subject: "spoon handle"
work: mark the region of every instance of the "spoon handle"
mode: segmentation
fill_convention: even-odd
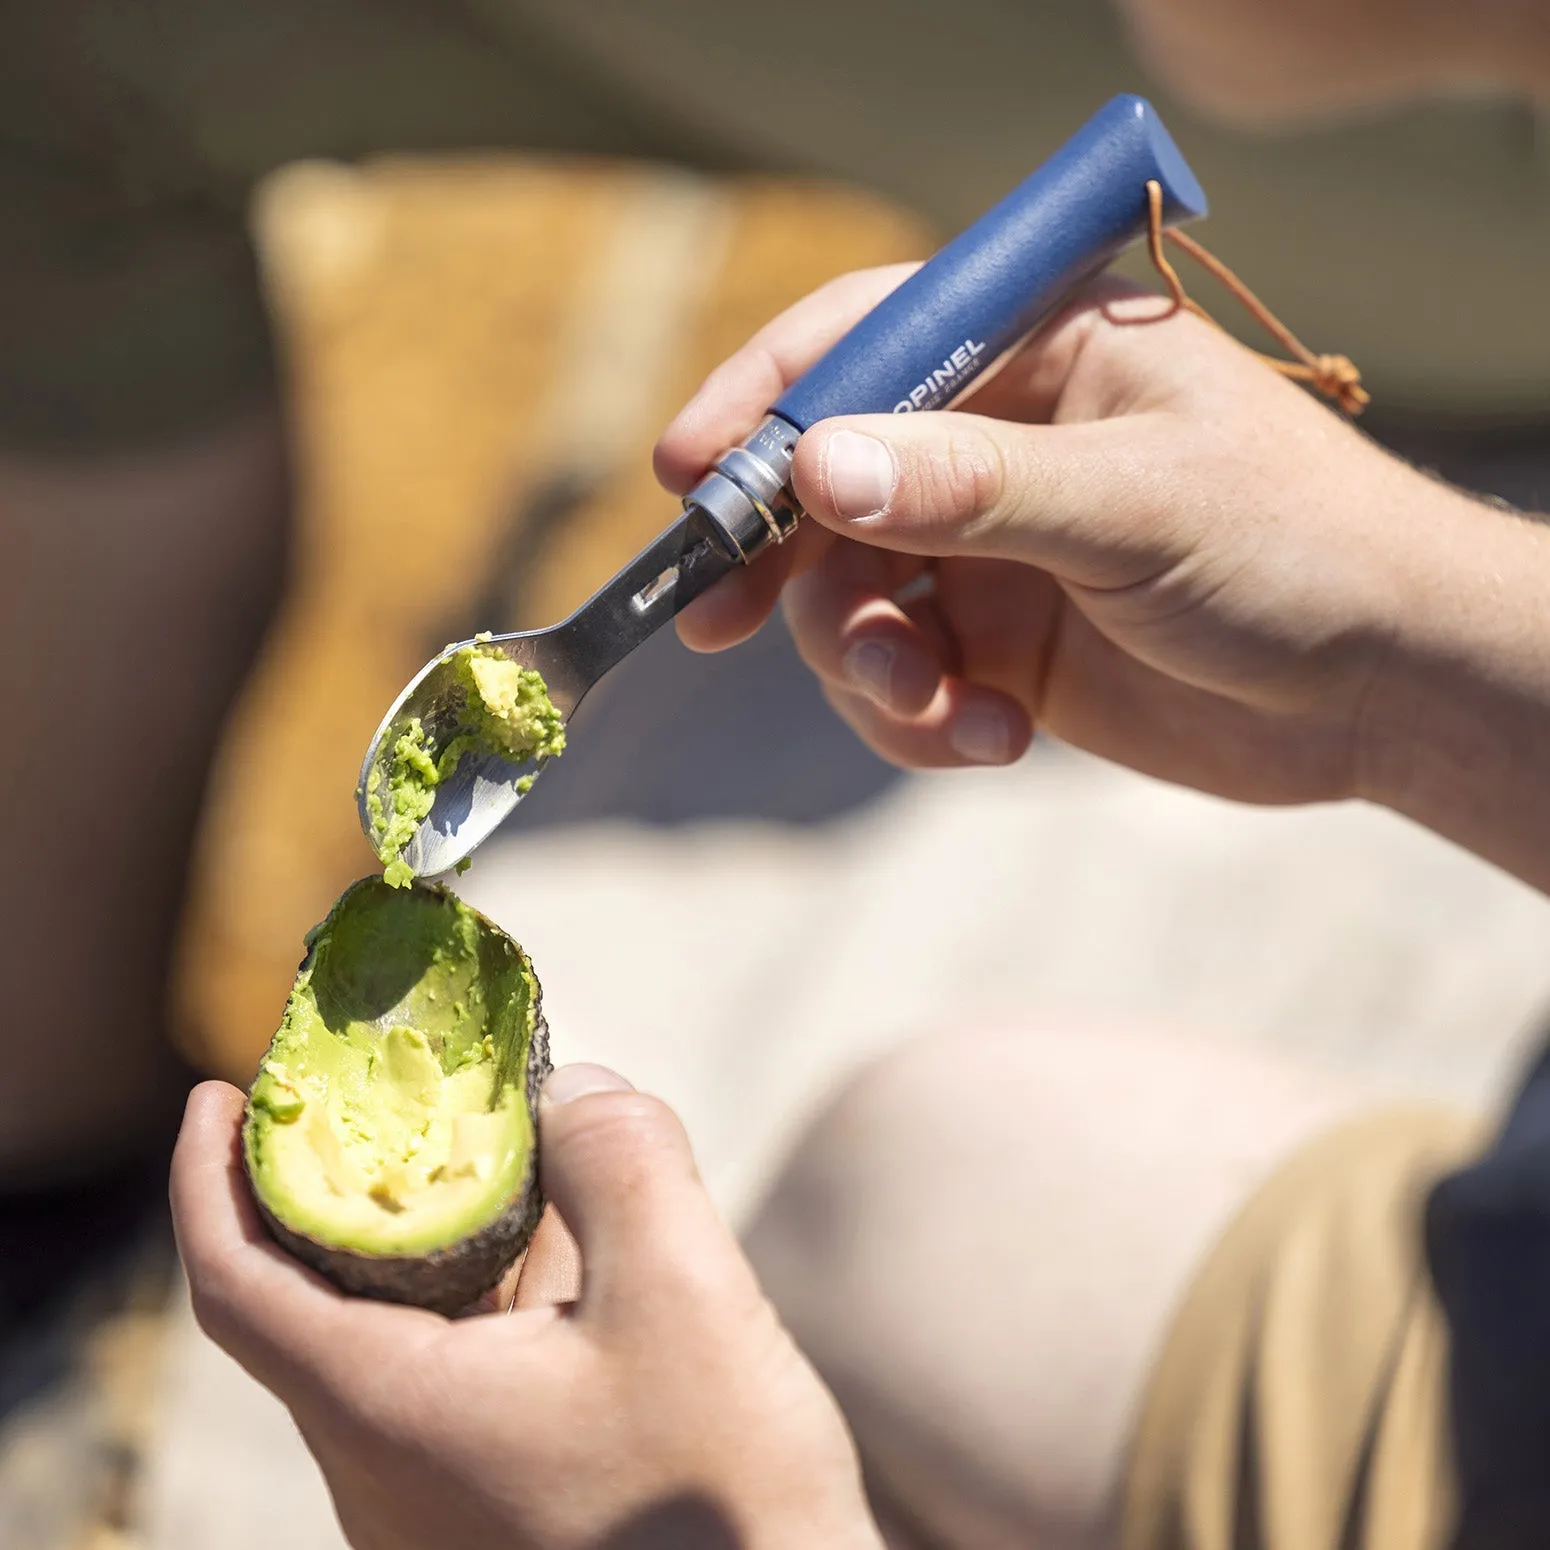
[[[797,440],[812,424],[837,414],[928,411],[949,404],[1088,278],[1146,233],[1148,218],[1147,182],[1155,178],[1163,188],[1165,221],[1176,223],[1205,214],[1206,197],[1152,106],[1138,96],[1115,97],[1039,169],[881,301],[780,396],[762,425],[685,498],[685,516],[624,568],[558,630],[582,692],[720,577],[793,533],[801,513],[786,484]]]
[[[1144,235],[1148,224],[1148,180],[1162,184],[1164,222],[1173,225],[1206,214],[1206,197],[1155,111],[1142,97],[1124,95],[1112,99],[1042,166],[881,301],[775,402],[773,412],[803,432],[817,421],[837,415],[931,410],[949,403],[1079,286]]]
[[[779,397],[759,431],[725,456],[685,501],[707,512],[745,562],[793,531],[799,514],[785,489],[799,436],[817,422],[837,415],[909,412],[944,408],[1061,304],[1071,292],[1144,235],[1149,220],[1147,181],[1161,183],[1165,223],[1177,224],[1206,214],[1205,194],[1152,106],[1139,96],[1121,95],[1111,100],[1038,170],[889,294]]]

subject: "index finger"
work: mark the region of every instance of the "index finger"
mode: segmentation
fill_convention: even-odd
[[[652,457],[657,478],[671,493],[685,494],[721,454],[754,429],[773,401],[885,296],[920,266],[913,262],[851,272],[824,284],[766,324],[742,347],[711,372],[694,396],[665,429]]]
[[[446,1321],[425,1311],[349,1298],[287,1254],[268,1234],[250,1193],[239,1150],[244,1097],[225,1082],[206,1082],[191,1092],[171,1168],[170,1196],[176,1234],[199,1324],[218,1344],[285,1402],[320,1388],[341,1396],[364,1374],[402,1361],[413,1349],[441,1334]]]

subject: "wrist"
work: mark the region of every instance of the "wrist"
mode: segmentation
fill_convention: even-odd
[[[1358,730],[1357,794],[1420,823],[1542,888],[1550,888],[1550,807],[1541,790],[1550,772],[1550,527],[1438,485],[1434,499],[1421,501],[1406,532],[1405,562],[1396,570],[1392,633],[1382,661],[1375,671]]]

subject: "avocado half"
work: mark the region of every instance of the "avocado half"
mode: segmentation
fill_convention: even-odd
[[[539,983],[523,950],[493,923],[438,885],[392,887],[376,875],[353,884],[312,932],[280,1025],[249,1092],[243,1134],[245,1168],[263,1218],[282,1246],[347,1292],[454,1314],[492,1288],[526,1245],[542,1211],[537,1164],[536,1114],[539,1091],[551,1068]]]

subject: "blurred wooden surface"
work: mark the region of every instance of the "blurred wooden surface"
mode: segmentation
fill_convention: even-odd
[[[868,197],[820,185],[702,179],[662,168],[484,158],[454,162],[393,160],[359,169],[308,163],[276,175],[258,203],[257,230],[294,390],[299,492],[290,596],[232,722],[213,782],[192,884],[175,1003],[182,1046],[199,1067],[245,1083],[275,1027],[306,931],[347,883],[375,864],[357,826],[353,793],[360,757],[379,718],[408,677],[444,642],[486,628],[556,621],[674,516],[674,503],[652,480],[648,453],[659,428],[711,368],[767,319],[834,273],[928,253],[931,239],[916,221]],[[557,483],[585,492],[551,532],[526,545],[512,519]],[[481,596],[506,617],[470,616]],[[491,594],[491,575],[503,566],[518,571]]]

